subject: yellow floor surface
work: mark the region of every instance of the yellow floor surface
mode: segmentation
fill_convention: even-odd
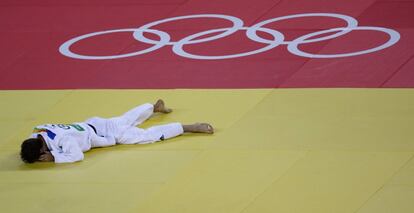
[[[414,207],[414,89],[381,89],[263,89],[259,90],[74,90],[52,91],[0,91],[0,98],[0,191],[0,212],[29,212],[33,213],[58,212],[118,212],[235,213],[297,212],[332,213],[413,213]],[[46,123],[69,123],[82,120],[95,115],[108,117],[118,115],[140,103],[155,101],[157,97],[162,97],[174,111],[171,115],[156,115],[142,127],[178,121],[188,123],[203,121],[211,122],[217,130],[215,135],[185,135],[158,144],[121,146],[96,149],[86,153],[84,162],[59,165],[51,163],[24,164],[19,158],[19,146],[35,125]]]

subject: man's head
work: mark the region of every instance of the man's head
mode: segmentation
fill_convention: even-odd
[[[38,160],[41,155],[45,152],[46,147],[43,141],[40,137],[36,138],[31,138],[24,141],[23,142],[21,146],[21,150],[20,155],[22,160],[27,163],[32,163]]]

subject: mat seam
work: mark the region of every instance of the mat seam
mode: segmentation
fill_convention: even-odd
[[[406,61],[397,68],[396,71],[391,74],[384,82],[379,85],[380,88],[384,88],[384,85],[387,83],[401,71],[401,69],[413,59],[414,59],[414,55],[410,56],[412,57],[409,57],[407,61]]]
[[[288,174],[291,169],[295,166],[301,161],[307,157],[310,151],[310,150],[299,151],[301,152],[304,152],[304,156],[296,160],[279,178],[277,178],[270,183],[269,186],[260,193],[257,194],[252,200],[252,201],[247,204],[240,212],[241,213],[245,212],[249,206],[251,206],[259,197],[270,189],[270,185],[271,186],[280,180]]]
[[[404,163],[403,163],[397,171],[391,175],[390,176],[383,184],[383,185],[376,190],[372,195],[368,197],[366,201],[362,203],[360,207],[359,207],[353,212],[356,213],[357,213],[371,200],[381,191],[382,191],[387,184],[394,178],[396,174],[400,172],[410,161],[414,159],[414,153],[411,153],[411,157]]]

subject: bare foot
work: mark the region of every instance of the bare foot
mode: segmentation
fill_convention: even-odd
[[[161,99],[159,99],[154,105],[154,112],[167,113],[168,113],[172,112],[172,109],[165,107],[165,104],[163,100]]]
[[[213,128],[210,124],[206,123],[194,123],[196,124],[187,125],[183,125],[184,132],[201,133],[212,134],[214,133],[214,129]]]

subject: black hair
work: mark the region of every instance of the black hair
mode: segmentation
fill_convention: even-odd
[[[41,154],[42,142],[43,141],[39,138],[31,138],[24,141],[23,142],[21,146],[21,149],[20,156],[23,161],[27,163],[33,163],[38,160]]]

